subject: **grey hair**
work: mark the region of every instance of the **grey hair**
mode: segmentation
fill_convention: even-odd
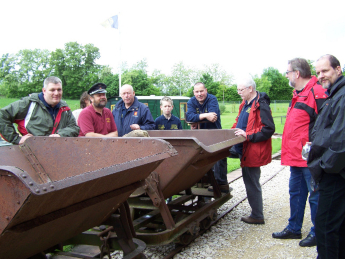
[[[306,60],[302,58],[296,58],[294,59],[288,61],[288,62],[291,66],[292,71],[299,71],[302,78],[310,78],[311,76],[311,70],[309,65],[307,61],[308,60]]]
[[[122,90],[123,89],[128,87],[129,88],[133,91],[134,91],[133,87],[130,85],[128,84],[124,84],[126,85],[121,86],[120,91],[121,94]]]
[[[252,86],[254,91],[256,88],[256,84],[252,77],[249,75],[245,75],[247,76],[242,77],[237,80],[237,85],[243,85],[247,88],[251,86]]]
[[[48,84],[50,83],[57,84],[61,84],[62,87],[62,82],[58,77],[52,76],[47,78],[44,81],[43,87],[46,88],[47,88]]]

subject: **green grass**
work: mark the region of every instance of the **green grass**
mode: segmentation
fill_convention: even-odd
[[[274,132],[278,133],[282,134],[283,132],[285,122],[285,118],[287,111],[289,103],[275,103],[271,104],[272,115],[274,120],[276,130]],[[235,122],[236,117],[238,114],[239,104],[229,104],[225,103],[226,109],[226,111],[222,114],[221,115],[221,124],[223,129],[230,129]]]
[[[14,98],[9,98],[1,97],[0,95],[0,109],[3,108],[11,103],[16,101],[20,99]]]

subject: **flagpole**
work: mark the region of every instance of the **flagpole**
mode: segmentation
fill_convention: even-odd
[[[122,71],[120,70],[122,70],[121,65],[121,34],[120,30],[121,26],[118,26],[119,38],[119,95],[120,97],[121,81],[121,75]],[[120,20],[120,13],[119,11],[118,18],[118,24]]]

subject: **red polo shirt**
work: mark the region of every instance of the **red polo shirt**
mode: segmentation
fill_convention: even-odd
[[[80,128],[79,136],[84,136],[88,133],[91,132],[98,133],[104,135],[105,135],[111,132],[117,131],[117,129],[113,116],[111,112],[108,108],[103,108],[102,115],[99,113],[95,111],[94,107],[91,105],[81,111],[81,112],[78,119],[78,125]]]

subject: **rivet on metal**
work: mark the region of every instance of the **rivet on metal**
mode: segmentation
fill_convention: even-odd
[[[33,186],[33,182],[29,182],[29,185],[32,186]]]
[[[47,188],[45,187],[43,187],[43,191],[47,191]]]
[[[141,143],[141,140],[139,140],[138,143]]]
[[[49,186],[51,187],[49,188],[54,189],[54,186],[52,185]]]
[[[127,143],[127,140],[125,140],[124,143]]]
[[[153,145],[155,142],[156,141],[152,141]]]
[[[9,220],[10,219],[9,216],[6,216],[6,219]]]
[[[17,204],[20,204],[20,201],[17,201]]]
[[[22,174],[22,177],[25,179],[27,176],[24,174]]]
[[[38,189],[35,190],[36,193],[40,193],[40,190]]]

